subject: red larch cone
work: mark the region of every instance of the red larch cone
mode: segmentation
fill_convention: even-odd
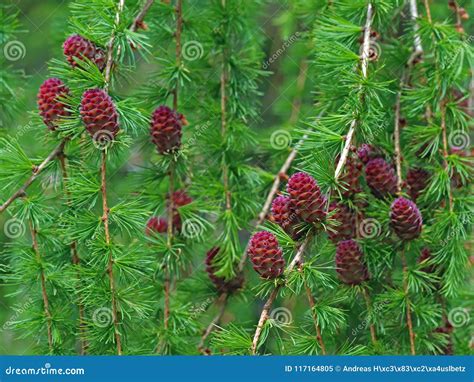
[[[66,39],[63,45],[63,51],[66,58],[72,67],[76,67],[77,64],[74,58],[78,59],[83,61],[85,57],[96,64],[99,70],[103,70],[105,66],[105,52],[101,48],[97,47],[94,43],[87,39],[81,36],[76,34],[71,36]]]
[[[44,122],[50,130],[54,131],[57,127],[57,120],[64,116],[70,115],[69,111],[66,109],[66,105],[60,101],[60,97],[65,97],[69,95],[69,90],[61,80],[57,78],[49,78],[43,82],[39,89],[37,97],[38,108],[41,116]]]
[[[356,221],[356,213],[343,203],[333,202],[330,205],[329,210],[330,212],[337,211],[330,217],[334,220],[339,224],[331,228],[334,231],[328,230],[328,235],[331,241],[337,243],[342,240],[347,240],[355,237]]]
[[[283,273],[285,265],[285,261],[282,255],[282,251],[276,238],[273,234],[267,231],[261,231],[254,234],[251,239],[249,244],[248,251],[249,257],[253,265],[254,270],[263,278],[268,279],[273,279],[278,277]]]
[[[397,179],[393,167],[386,162],[383,158],[377,158],[369,160],[366,165],[365,170],[366,180],[367,184],[370,188],[375,196],[381,198],[391,195],[393,195],[396,193],[397,183]]]
[[[273,200],[271,208],[272,215],[273,221],[282,227],[285,231],[290,236],[295,240],[299,239],[302,233],[298,233],[295,225],[301,222],[298,216],[295,212],[291,207],[291,201],[289,197],[285,196],[279,196]]]
[[[339,242],[336,252],[336,269],[341,281],[349,285],[357,285],[369,279],[369,275],[368,270],[364,262],[364,256],[357,242],[351,239]]]
[[[290,196],[292,207],[301,219],[309,223],[321,222],[325,219],[326,215],[327,200],[325,196],[322,192],[315,179],[308,174],[303,172],[299,172],[291,176],[287,184],[287,191]]]
[[[412,240],[416,238],[421,234],[422,226],[422,216],[415,203],[402,197],[399,197],[392,203],[390,215],[391,225],[392,228],[399,238],[406,241]]]
[[[150,132],[152,141],[156,146],[159,153],[162,154],[166,154],[177,150],[181,147],[182,126],[187,124],[187,123],[183,115],[163,105],[158,107],[154,112],[152,116]]]

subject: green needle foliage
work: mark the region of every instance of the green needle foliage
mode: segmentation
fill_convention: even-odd
[[[288,0],[284,2],[231,0],[178,0],[150,2],[145,0],[71,0],[68,5],[68,23],[61,31],[62,39],[79,34],[105,52],[106,68],[102,69],[86,57],[76,58],[74,68],[59,51],[47,62],[48,78],[57,77],[70,89],[60,100],[68,112],[51,132],[32,105],[38,87],[29,90],[23,72],[5,55],[0,56],[0,170],[3,231],[0,262],[1,292],[12,308],[4,326],[32,354],[150,354],[169,355],[222,354],[355,355],[378,354],[468,354],[472,351],[470,319],[473,297],[469,287],[469,261],[474,203],[471,195],[472,161],[469,138],[472,127],[472,38],[458,27],[454,11],[443,4],[428,10],[418,1],[419,18],[411,19],[408,0]],[[318,223],[296,222],[296,236],[280,226],[264,202],[285,194],[287,177],[301,171],[313,176],[327,199],[327,218]],[[338,245],[329,238],[343,226],[331,202],[340,202],[354,213],[351,236],[357,243],[369,279],[346,285],[334,259]],[[106,89],[118,113],[119,133],[104,144],[92,139],[80,115],[82,96],[86,89]],[[368,143],[392,168],[401,170],[401,190],[384,196],[375,195],[360,163],[356,193],[349,195],[357,148]],[[264,280],[253,270],[246,254],[249,238],[257,229],[271,232],[278,241],[286,266],[280,277]],[[160,155],[151,139],[152,114],[158,106],[167,106],[184,116],[180,148]],[[424,221],[421,236],[404,242],[395,234],[390,216],[392,203],[398,195],[415,201]],[[0,41],[4,49],[24,32],[14,7],[0,6]],[[415,198],[412,193],[411,173],[421,169],[428,175]],[[150,230],[150,217],[173,223],[173,229]],[[188,201],[174,206],[175,191]],[[424,53],[412,55],[418,40]]]

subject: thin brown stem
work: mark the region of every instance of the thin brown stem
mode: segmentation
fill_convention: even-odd
[[[117,11],[115,15],[115,19],[114,24],[115,27],[111,34],[111,35],[107,44],[107,49],[105,70],[104,73],[105,81],[104,90],[107,91],[110,85],[111,75],[112,68],[114,60],[113,59],[114,45],[116,37],[116,32],[115,28],[117,28],[120,22],[120,16],[123,11],[125,0],[119,0],[118,5]],[[118,50],[117,54],[121,53],[120,52],[120,46],[116,49]]]
[[[175,184],[175,163],[173,160],[170,164],[168,175],[169,180],[168,191],[167,222],[167,246],[170,251],[173,243],[173,220],[175,212],[174,200]],[[181,56],[182,52],[181,43],[181,39],[183,23],[182,16],[182,0],[177,0],[175,9],[176,17],[176,30],[175,35],[176,45],[175,49],[176,55],[176,65],[178,68],[181,64]],[[164,269],[165,274],[164,285],[164,327],[166,331],[169,328],[171,276],[169,270],[166,266]],[[179,84],[177,81],[173,93],[173,109],[176,111],[178,107],[179,97]]]
[[[316,332],[316,337],[321,349],[322,354],[326,356],[326,348],[322,337],[320,328],[318,324],[318,319],[317,314],[315,310],[315,306],[316,306],[314,297],[309,287],[305,281],[305,287],[306,293],[312,316],[314,325]]]
[[[366,23],[364,29],[363,43],[362,47],[361,62],[361,68],[363,77],[367,79],[367,74],[369,58],[370,48],[370,35],[372,23],[373,15],[373,6],[370,1],[367,6]],[[345,142],[344,147],[339,160],[336,167],[335,176],[335,180],[338,179],[343,169],[347,159],[355,132],[355,129],[357,124],[357,120],[355,117],[351,122],[349,130],[345,138]]]
[[[371,322],[373,318],[373,313],[371,301],[367,288],[363,288],[362,291],[363,296],[366,303],[366,305],[369,317],[370,322],[369,326],[371,337],[372,343],[375,347],[377,341],[376,336],[376,330],[374,324]]]
[[[448,155],[449,157],[448,144],[447,134],[446,117],[446,105],[444,101],[441,101],[440,107],[441,117],[442,143],[443,141],[443,160],[445,171],[449,174]],[[448,188],[448,192],[449,212],[453,212],[454,203],[453,202],[453,194],[450,185]]]
[[[401,164],[402,158],[400,140],[400,128],[401,106],[401,97],[404,87],[408,84],[411,70],[423,53],[423,50],[419,33],[419,27],[417,22],[418,14],[416,0],[410,0],[410,17],[414,23],[413,27],[414,31],[414,49],[407,63],[407,65],[402,74],[399,87],[400,88],[397,94],[395,109],[394,134],[395,158],[397,177],[397,195],[401,196],[402,190],[402,185],[403,181]]]
[[[219,323],[225,311],[228,298],[229,298],[229,294],[224,292],[218,298],[215,305],[219,305],[218,313],[216,315],[205,330],[202,336],[199,344],[198,349],[201,353],[205,352],[204,346],[205,342],[208,337]]]
[[[439,102],[439,104],[441,119],[442,143],[443,145],[442,149],[443,151],[443,162],[445,170],[449,176],[449,171],[448,158],[449,154],[447,133],[446,116],[446,101],[442,98]],[[454,207],[453,198],[451,187],[448,187],[448,195],[449,211],[452,212]],[[424,1],[428,19],[430,23],[432,23],[431,14],[429,5],[428,0]],[[439,76],[437,76],[438,87],[441,89],[442,85]],[[436,60],[434,64],[437,71],[439,65]],[[437,42],[433,33],[432,35],[433,42]]]
[[[397,177],[397,195],[400,196],[402,192],[402,184],[403,180],[402,175],[401,158],[400,135],[400,127],[401,97],[402,87],[397,94],[395,109],[394,134],[395,158]],[[405,71],[402,76],[401,87],[404,84]]]
[[[227,129],[227,119],[226,104],[227,100],[226,95],[226,85],[227,79],[226,64],[224,56],[223,58],[222,69],[220,79],[220,96],[221,118],[221,135],[224,140],[226,135]],[[225,202],[226,210],[230,211],[232,207],[231,202],[231,192],[229,186],[229,176],[228,172],[229,170],[224,157],[223,159],[223,182],[225,198]]]
[[[419,34],[419,26],[417,22],[418,16],[419,18],[416,0],[409,0],[410,6],[410,16],[414,24],[413,26],[414,32],[414,49],[415,57],[419,57],[423,54],[423,50],[421,42],[421,38]]]
[[[429,0],[424,0],[424,3],[427,15],[428,20],[430,24],[432,23],[431,10],[430,12]]]
[[[408,282],[407,278],[408,276],[408,269],[405,256],[405,251],[403,247],[401,251],[401,255],[403,270],[403,284],[406,303],[406,315],[407,325],[409,333],[410,344],[411,354],[416,356],[415,345],[415,334],[413,328],[412,318],[411,313],[411,302],[409,297]]]
[[[58,156],[63,150],[68,138],[64,138],[50,153],[43,161],[40,165],[34,167],[31,175],[20,188],[9,197],[0,207],[0,213],[6,210],[9,206],[14,201],[19,197],[24,196],[28,187],[33,183],[42,171],[46,168],[48,164]]]
[[[169,324],[170,308],[170,278],[168,269],[165,269],[164,291],[165,295],[164,304],[164,326],[165,330],[168,329]]]
[[[144,4],[142,8],[139,12],[135,18],[133,23],[131,27],[130,26],[130,31],[134,32],[139,28],[143,27],[143,22],[146,15],[146,14],[153,4],[155,0],[147,0]]]
[[[176,33],[175,31],[176,45],[175,49],[176,51],[176,66],[179,68],[181,65],[181,49],[182,51],[181,42],[182,28],[183,24],[182,13],[182,0],[177,0],[176,5],[175,11],[176,15]],[[179,85],[177,81],[174,91],[173,104],[174,111],[178,109],[178,99]]]
[[[36,260],[40,268],[40,275],[41,289],[44,308],[44,313],[46,318],[47,330],[47,335],[50,354],[53,350],[52,325],[52,316],[50,310],[50,306],[46,286],[46,281],[42,263],[42,258],[37,238],[37,231],[33,224],[33,223],[30,219],[29,225],[33,246],[34,251],[36,256]]]
[[[111,250],[109,250],[107,270],[111,295],[112,314],[112,318],[114,329],[114,336],[118,355],[122,354],[121,334],[120,336],[117,308],[115,281],[113,270],[113,259]],[[102,203],[102,208],[103,212],[102,219],[104,226],[105,237],[107,246],[110,246],[111,242],[111,238],[109,228],[109,210],[107,202],[106,173],[107,153],[104,149],[101,156],[101,181]],[[123,11],[124,5],[124,0],[119,0],[117,11],[115,17],[115,27],[111,34],[107,47],[107,55],[105,71],[105,84],[104,89],[107,93],[110,84],[111,76],[111,71],[113,63],[113,54],[116,35],[115,28],[120,24],[120,16]]]
[[[111,250],[109,250],[107,268],[107,272],[109,280],[109,284],[111,295],[112,314],[112,318],[114,329],[114,334],[118,356],[122,354],[121,334],[120,336],[117,310],[116,291],[113,270],[113,259]],[[102,219],[104,226],[105,237],[107,246],[111,246],[111,239],[109,227],[109,210],[107,202],[106,173],[106,163],[107,159],[106,150],[103,150],[101,157],[101,182],[102,204],[103,214]]]
[[[82,303],[82,298],[80,294],[78,296],[79,326],[80,346],[80,354],[85,355],[87,351],[88,345],[86,338],[85,318],[84,313],[84,307]],[[70,193],[68,186],[68,175],[66,159],[63,151],[58,154],[62,175],[63,181],[63,186],[66,196],[66,203],[70,208],[71,204]],[[72,241],[70,245],[71,251],[71,259],[72,263],[76,268],[77,272],[76,273],[79,285],[81,283],[81,279],[80,272],[78,266],[80,263],[80,258],[77,249],[77,241]]]
[[[269,297],[265,303],[262,309],[261,314],[257,326],[252,343],[252,354],[255,355],[257,351],[258,345],[259,340],[265,324],[269,317],[269,312],[277,296],[280,289],[281,289],[282,285],[281,284],[274,288]]]

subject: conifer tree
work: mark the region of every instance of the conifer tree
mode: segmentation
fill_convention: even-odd
[[[230,0],[70,0],[68,22],[39,88],[31,89],[23,74],[5,54],[0,59],[1,90],[0,211],[6,240],[2,245],[1,277],[16,303],[9,323],[35,354],[158,354],[290,354],[294,355],[415,354],[469,354],[469,311],[472,301],[468,280],[472,209],[471,182],[473,165],[470,145],[473,55],[466,10],[455,0],[442,5],[423,0],[290,0],[286,2]],[[14,7],[0,7],[2,51],[23,31]],[[28,111],[25,96],[32,105],[36,94],[36,108]],[[14,127],[26,118],[26,127]]]

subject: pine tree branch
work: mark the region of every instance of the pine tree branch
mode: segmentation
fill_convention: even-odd
[[[41,269],[40,274],[41,290],[44,308],[44,312],[47,322],[47,335],[50,354],[53,350],[52,325],[52,316],[50,310],[50,306],[46,286],[45,276],[43,268],[41,262],[42,257],[40,251],[37,238],[37,232],[31,220],[28,222],[32,240],[33,246],[34,251],[36,256],[36,260]]]
[[[308,137],[306,133],[293,148],[275,177],[271,188],[267,196],[261,211],[254,226],[255,229],[262,224],[267,216],[271,206],[271,204],[278,190],[282,179],[284,179],[291,165],[296,157],[299,147],[301,147]],[[297,86],[302,92],[307,76],[307,61],[305,58],[302,62],[299,77],[298,75]],[[293,111],[290,117],[290,123],[294,124],[298,118],[299,113],[301,109],[301,97],[297,96],[293,101]],[[243,274],[243,272],[248,255],[248,242],[238,264],[238,274]],[[212,321],[205,331],[206,335],[206,339],[212,331],[215,326],[219,323],[220,317],[217,322]],[[223,306],[224,312],[229,297],[227,294],[222,294],[217,297],[216,302],[223,298]],[[318,118],[322,116],[323,113],[320,113]],[[221,297],[225,295],[225,298]]]
[[[369,58],[370,46],[370,35],[373,16],[373,6],[370,1],[367,6],[366,25],[365,23],[364,32],[362,49],[361,62],[361,67],[362,73],[364,78],[367,78],[367,74]],[[346,162],[349,153],[356,127],[357,123],[357,119],[355,117],[351,122],[349,130],[345,138],[345,144],[339,160],[336,167],[335,176],[335,180],[338,179]]]
[[[173,160],[170,165],[168,176],[169,177],[168,196],[167,219],[167,245],[169,250],[171,250],[173,241],[173,221],[175,205],[174,204],[175,180],[175,165]],[[182,16],[182,0],[177,0],[175,9],[176,17],[175,47],[176,61],[176,65],[179,69],[181,65],[181,39],[183,23]],[[165,270],[164,291],[165,295],[164,302],[164,326],[165,330],[168,329],[170,310],[170,292],[171,276],[168,269],[165,265]],[[177,112],[179,100],[179,82],[177,81],[173,90],[173,109]],[[162,346],[158,346],[158,351]]]
[[[82,298],[80,293],[78,297],[79,323],[80,347],[81,349],[80,354],[84,356],[87,352],[88,344],[86,338],[86,332],[84,311],[84,307],[82,303]],[[66,203],[70,208],[71,204],[70,193],[68,186],[68,180],[69,180],[66,161],[64,150],[58,154],[61,170],[63,182],[63,186],[66,196]],[[79,255],[77,249],[77,241],[72,241],[70,245],[72,257],[72,263],[76,268],[77,272],[76,273],[78,281],[80,285],[82,284],[81,279],[80,272],[78,268],[80,261]]]
[[[272,290],[271,294],[265,303],[262,310],[257,326],[252,343],[252,355],[256,355],[259,340],[265,324],[269,317],[269,312],[273,304],[273,303],[277,296],[280,289],[281,289],[282,285],[280,284]]]
[[[114,329],[114,334],[118,355],[122,354],[121,336],[119,330],[119,325],[117,311],[116,293],[113,269],[113,260],[112,253],[110,250],[108,258],[107,271],[109,280],[109,284],[111,295],[112,314],[112,318]],[[106,165],[107,157],[105,149],[101,156],[101,181],[102,203],[103,214],[102,219],[104,226],[105,237],[107,246],[111,246],[111,238],[109,228],[109,210],[107,202],[106,173]]]
[[[201,353],[205,354],[204,346],[205,342],[208,337],[219,323],[221,319],[225,312],[229,296],[229,293],[223,293],[219,295],[219,296],[215,304],[219,306],[218,312],[205,330],[198,345],[198,349]]]
[[[418,17],[419,17],[418,13],[417,4],[416,0],[409,0],[410,10],[410,15],[412,20],[414,24],[413,26],[414,32],[414,57],[419,57],[423,54],[423,50],[421,42],[421,38],[419,34],[419,26],[417,22]]]
[[[427,13],[427,17],[430,24],[432,24],[432,20],[430,8],[429,4],[429,0],[424,0],[424,5]]]
[[[142,27],[144,19],[149,9],[150,9],[154,2],[154,0],[146,0],[142,8],[136,16],[130,29],[131,32],[135,32],[137,29]]]
[[[115,16],[114,29],[112,32],[107,45],[107,52],[105,70],[105,85],[104,90],[107,91],[109,86],[110,86],[111,72],[114,60],[113,59],[114,44],[116,37],[116,32],[115,28],[119,27],[120,21],[120,15],[123,11],[125,0],[119,0],[118,4],[118,8]],[[120,47],[117,49],[120,50]]]
[[[122,347],[117,310],[115,282],[113,270],[113,256],[110,249],[108,260],[107,271],[111,296],[112,314],[112,318],[114,329],[114,335],[116,344],[117,354],[122,356]],[[108,206],[107,199],[106,174],[107,152],[105,148],[101,154],[101,170],[100,168],[101,180],[102,206],[103,213],[102,218],[104,226],[105,237],[107,246],[111,246],[111,239],[109,227],[109,216],[110,210]],[[107,93],[110,84],[111,76],[111,70],[113,63],[113,56],[114,44],[116,36],[116,29],[119,25],[120,21],[120,16],[123,11],[125,0],[119,0],[117,11],[115,17],[114,29],[107,45],[107,49],[105,71],[105,84],[104,89]]]
[[[408,269],[405,256],[405,248],[402,248],[401,252],[401,256],[403,269],[403,284],[406,303],[406,313],[407,325],[409,333],[410,344],[411,354],[416,356],[415,345],[415,334],[413,328],[411,313],[411,304],[409,296],[408,282],[407,278],[408,274]]]
[[[395,158],[397,177],[397,194],[400,196],[402,192],[402,182],[403,184],[401,164],[402,158],[400,143],[400,124],[401,102],[401,97],[403,89],[408,83],[410,76],[411,70],[423,53],[423,50],[421,42],[421,38],[418,32],[419,28],[417,21],[418,15],[416,0],[410,0],[410,16],[414,24],[413,28],[414,30],[414,50],[410,56],[406,67],[403,71],[400,82],[400,88],[397,94],[395,109],[394,134]]]
[[[443,161],[445,170],[449,175],[448,155],[449,157],[448,146],[447,132],[446,119],[446,105],[443,99],[440,104],[441,120],[442,139],[443,147]],[[450,184],[447,189],[448,193],[449,210],[452,214],[454,206],[453,199],[453,193]]]
[[[27,188],[33,183],[42,171],[46,168],[48,164],[58,156],[63,150],[68,138],[64,138],[43,161],[40,165],[33,167],[32,174],[19,189],[8,198],[0,207],[0,213],[6,210],[11,204],[14,201],[19,197],[25,196]]]
[[[363,287],[362,292],[362,294],[366,303],[366,305],[369,316],[371,320],[373,316],[372,306],[370,296],[366,287]],[[369,325],[372,343],[375,346],[377,342],[376,336],[376,332],[374,324],[371,322]]]
[[[400,84],[400,89],[397,94],[396,101],[395,110],[394,133],[394,138],[395,158],[397,178],[397,194],[399,197],[402,193],[402,181],[403,183],[402,175],[401,158],[400,135],[400,123],[401,101],[401,96],[402,90],[406,80],[407,74],[406,70],[404,70]]]
[[[13,201],[20,197],[24,196],[28,187],[35,181],[38,176],[50,162],[56,158],[59,153],[63,151],[65,145],[70,138],[66,137],[59,143],[43,161],[40,165],[34,168],[32,174],[22,186],[9,198],[0,206],[0,213],[4,212],[10,205]],[[137,17],[140,16],[142,21],[152,4],[154,0],[147,0],[147,1],[142,9],[139,13]],[[106,74],[106,80],[107,86],[110,79],[110,69]],[[133,31],[136,31],[135,23],[129,28]],[[112,68],[112,62],[108,65]],[[107,55],[107,59],[109,58]]]
[[[441,99],[439,103],[440,112],[441,116],[441,126],[442,136],[443,164],[446,172],[449,174],[448,158],[449,154],[448,145],[447,133],[446,118],[446,103],[444,99]],[[451,186],[450,184],[448,187],[448,195],[449,211],[452,212],[454,207],[453,202],[453,198]],[[432,23],[431,13],[429,5],[428,0],[425,0],[424,2],[429,22]],[[434,63],[436,71],[440,68],[435,56],[435,61]],[[437,76],[437,80],[438,86],[441,90],[442,86],[439,76]],[[432,32],[432,39],[434,43],[436,42],[434,34]]]
[[[283,284],[279,284],[274,288],[269,297],[265,303],[262,310],[252,342],[252,346],[251,350],[253,355],[257,353],[258,343],[264,326],[269,317],[269,312]],[[312,239],[313,235],[310,233],[299,247],[297,252],[295,256],[292,261],[287,268],[287,272],[291,272],[295,267],[303,263],[304,255],[305,251]]]
[[[221,121],[221,135],[223,139],[225,139],[227,128],[226,104],[227,100],[226,95],[226,89],[227,75],[225,57],[225,53],[223,56],[222,69],[220,77],[220,99]],[[225,198],[225,202],[226,210],[229,211],[232,209],[231,198],[231,192],[229,186],[229,170],[224,157],[222,170],[223,172],[223,183]]]
[[[312,317],[316,332],[316,337],[321,349],[323,355],[326,355],[326,348],[322,337],[320,328],[318,324],[318,319],[317,314],[315,310],[315,306],[316,306],[314,297],[309,287],[305,281],[305,289]]]

